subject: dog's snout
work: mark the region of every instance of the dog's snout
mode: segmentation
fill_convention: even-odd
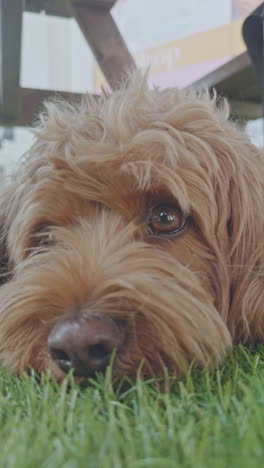
[[[114,320],[104,315],[89,315],[84,318],[81,314],[77,313],[59,321],[52,329],[48,338],[49,354],[61,370],[66,373],[73,369],[74,375],[78,376],[87,377],[91,376],[100,371],[104,372],[110,361],[111,355],[114,349],[119,349],[124,339],[124,332]]]

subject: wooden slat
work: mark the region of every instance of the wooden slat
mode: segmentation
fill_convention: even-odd
[[[260,91],[257,83],[255,71],[254,70],[247,52],[244,52],[220,67],[190,85],[198,88],[202,86],[214,87],[217,91],[219,93],[238,101],[243,101],[260,102]]]
[[[69,0],[26,0],[25,6],[25,10],[30,12],[39,13],[43,11],[47,14],[50,15],[66,17],[72,17],[72,11],[69,5]],[[110,10],[113,6],[117,0],[79,0],[80,3],[83,3],[91,6],[105,9]]]
[[[37,13],[44,12],[47,14],[57,16],[67,17],[71,17],[71,13],[69,8],[69,4],[67,0],[63,1],[59,0],[26,0],[25,6],[25,10],[29,12]]]
[[[193,83],[195,86],[204,85],[210,87],[214,86],[218,83],[226,79],[232,75],[239,72],[245,68],[251,66],[250,59],[247,52],[244,52],[211,72],[199,80]]]
[[[56,98],[65,100],[69,102],[80,102],[83,94],[79,93],[66,92],[60,91],[45,90],[26,88],[20,88],[21,100],[21,107],[20,114],[14,119],[2,118],[0,121],[0,126],[32,126],[38,115],[43,107],[43,103],[45,100],[52,99]]]
[[[130,69],[135,68],[135,63],[109,11],[91,7],[81,2],[72,0],[72,11],[87,41],[91,48],[98,63],[110,86],[113,88],[117,87],[123,75]]]
[[[231,113],[232,116],[240,119],[247,120],[253,120],[258,119],[262,117],[262,107],[260,101],[259,103],[247,101],[237,101],[229,98]]]
[[[10,4],[10,0],[0,0],[0,84],[0,118],[15,118],[15,117],[19,111],[19,88],[20,66],[21,42],[22,19],[23,7],[23,0],[12,0],[12,4]]]

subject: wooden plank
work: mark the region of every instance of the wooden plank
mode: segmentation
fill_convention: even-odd
[[[43,107],[43,101],[56,98],[65,100],[69,102],[80,102],[83,95],[83,93],[76,93],[59,91],[45,90],[26,88],[20,88],[21,100],[21,110],[19,114],[15,119],[3,118],[3,116],[0,120],[0,126],[32,126],[38,115]]]
[[[19,90],[20,68],[21,44],[22,17],[23,9],[23,0],[0,0],[0,118],[15,118],[15,117],[19,111]]]
[[[72,0],[72,11],[87,41],[90,46],[99,65],[109,84],[113,89],[117,87],[123,75],[130,69],[135,68],[135,63],[109,11],[97,8],[91,7],[81,2]]]
[[[196,86],[205,85],[211,87],[226,79],[232,75],[238,72],[251,65],[250,59],[247,52],[244,52],[211,72],[206,75],[202,78],[194,82],[191,86],[195,85]]]
[[[239,101],[245,101],[260,102],[260,91],[257,82],[256,75],[247,52],[244,52],[220,67],[190,85],[192,87],[198,88],[203,86],[214,87],[220,94],[225,95],[229,98]]]
[[[233,117],[245,120],[253,120],[258,119],[262,117],[262,108],[261,103],[259,103],[248,101],[237,101],[230,98],[229,101],[230,102],[231,114]]]
[[[43,11],[44,12],[49,15],[59,16],[66,17],[72,17],[72,11],[70,7],[69,0],[26,0],[25,6],[25,10],[29,12],[39,13]],[[79,2],[91,6],[105,9],[110,10],[116,2],[116,0],[79,0]]]
[[[66,0],[63,2],[60,0],[26,0],[25,7],[25,11],[36,13],[39,13],[44,12],[47,14],[56,16],[67,17],[71,17],[72,15],[70,10],[68,1]]]

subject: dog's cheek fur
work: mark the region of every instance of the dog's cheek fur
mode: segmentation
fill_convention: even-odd
[[[5,237],[0,233],[1,240],[0,243],[1,247],[0,248],[0,286],[10,280],[12,275],[10,271],[10,266],[7,248]],[[0,229],[1,231],[1,226]]]
[[[260,150],[248,142],[244,134],[234,131],[235,144],[229,146],[225,155],[220,156],[219,160],[226,158],[226,163],[222,162],[216,197],[219,212],[216,233],[220,261],[218,265],[223,265],[221,281],[223,285],[229,283],[229,295],[225,310],[222,315],[230,331],[234,342],[240,342],[247,343],[264,340],[264,284],[263,280],[264,254],[264,224],[263,207],[264,185],[264,172],[263,155]]]
[[[10,197],[11,193],[8,189],[6,190],[2,190],[2,193],[0,195],[0,287],[12,278],[12,262],[10,261],[8,245],[8,228],[6,220],[8,211],[10,206]]]

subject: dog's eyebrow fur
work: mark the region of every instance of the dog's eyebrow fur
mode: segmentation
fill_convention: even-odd
[[[142,192],[142,196],[148,193],[162,193],[166,194],[165,197],[170,197],[178,202],[179,206],[183,212],[188,213],[190,210],[190,202],[186,187],[180,175],[180,169],[178,174],[172,169],[157,162],[151,161],[137,160],[139,161],[132,161],[121,164],[121,173],[127,174],[135,187],[135,192],[138,191]]]

